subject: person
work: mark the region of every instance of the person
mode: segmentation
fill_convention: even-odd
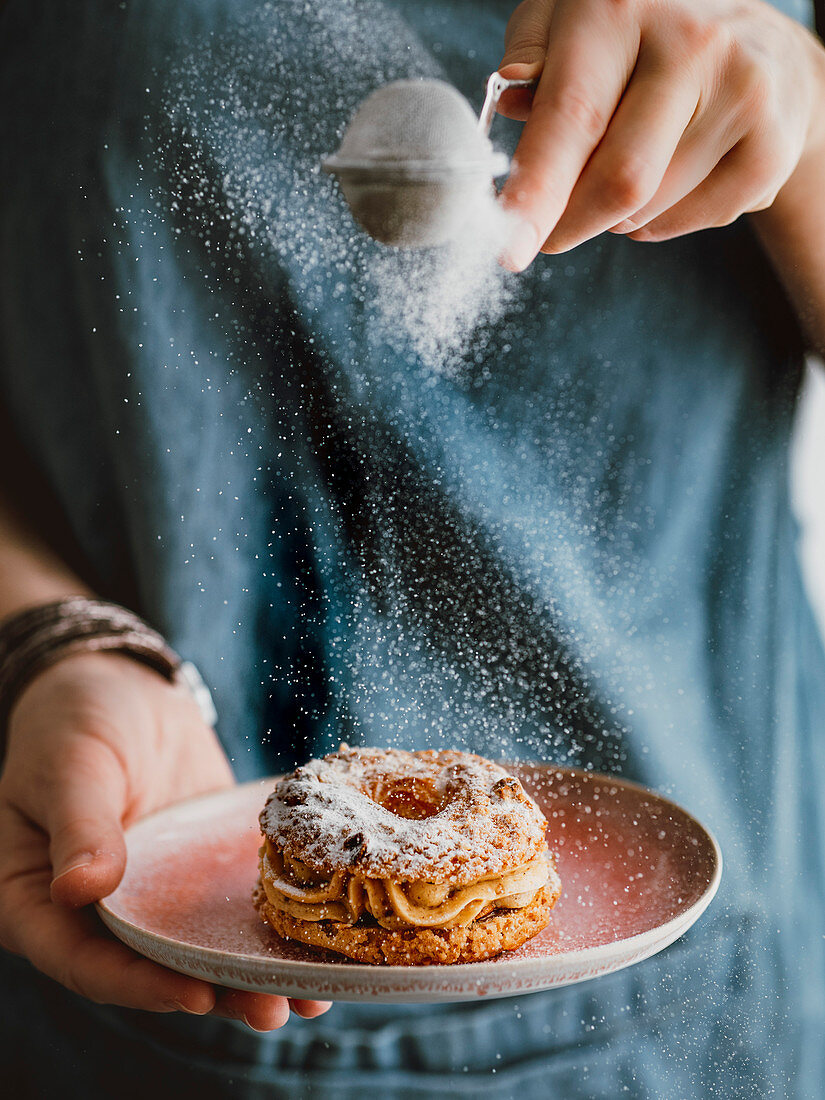
[[[200,669],[220,715],[214,732],[186,691],[125,653],[70,654],[33,677],[15,699],[7,722],[0,794],[0,944],[3,1078],[15,1096],[335,1097],[657,1097],[819,1096],[824,1077],[823,834],[825,656],[799,573],[787,487],[788,444],[804,349],[825,347],[825,58],[802,0],[771,8],[755,0],[555,0],[440,0],[319,0],[311,5],[225,0],[6,3],[2,11],[0,387],[7,422],[0,543],[0,615],[84,594],[132,608]],[[141,959],[106,933],[89,904],[114,890],[125,868],[124,828],[147,812],[189,796],[292,766],[345,740],[548,759],[625,775],[672,796],[713,829],[725,855],[723,886],[707,915],[664,953],[606,978],[527,997],[453,1005],[334,1005],[219,989]],[[511,92],[501,109],[526,126],[495,125],[516,153],[501,200],[519,220],[507,253],[509,307],[471,339],[459,370],[433,371],[376,332],[366,288],[380,247],[362,239],[318,163],[367,91],[394,77],[441,74],[477,103],[508,26],[504,75],[541,77],[532,103]]]

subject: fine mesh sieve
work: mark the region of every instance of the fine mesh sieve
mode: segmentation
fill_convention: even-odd
[[[438,80],[399,80],[374,91],[361,105],[346,130],[339,151],[322,161],[323,170],[336,176],[354,217],[374,239],[399,248],[420,248],[443,244],[456,237],[480,202],[490,194],[494,179],[508,171],[508,156],[494,150],[488,135],[498,98],[509,87],[534,87],[534,81],[506,81],[496,72],[488,80],[484,106],[478,120],[467,100],[451,84]]]

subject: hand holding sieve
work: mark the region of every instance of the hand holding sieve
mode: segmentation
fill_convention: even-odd
[[[509,88],[535,88],[536,80],[507,80],[496,72],[488,78],[484,103],[478,119],[467,100],[451,85],[441,80],[400,80],[386,85],[369,95],[350,121],[338,151],[322,161],[323,171],[335,175],[356,220],[375,240],[400,248],[423,248],[447,243],[458,235],[480,202],[489,198],[494,179],[506,173],[510,162],[505,154],[494,150],[488,135],[500,96]]]

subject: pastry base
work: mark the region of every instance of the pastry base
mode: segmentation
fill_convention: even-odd
[[[528,906],[520,909],[502,909],[462,927],[389,930],[375,924],[346,925],[335,921],[305,921],[271,907],[259,882],[253,893],[253,901],[262,919],[282,937],[339,953],[360,962],[376,965],[400,965],[405,966],[464,963],[488,959],[503,951],[517,948],[548,925],[561,888],[556,875],[552,877]]]

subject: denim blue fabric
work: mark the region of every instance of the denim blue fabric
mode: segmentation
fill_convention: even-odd
[[[649,248],[612,236],[537,262],[512,284],[513,302],[502,318],[475,339],[460,370],[438,374],[377,332],[363,288],[378,247],[357,239],[343,261],[349,214],[331,184],[311,170],[367,90],[393,76],[442,74],[478,103],[485,76],[498,62],[509,3],[200,0],[11,4],[0,22],[4,113],[0,125],[0,397],[66,517],[97,591],[136,607],[199,667],[217,699],[220,736],[241,779],[274,772],[335,746],[338,740],[417,747],[451,745],[506,758],[542,758],[620,773],[671,795],[714,829],[727,861],[720,895],[696,928],[660,956],[606,979],[524,998],[458,1006],[335,1006],[327,1016],[260,1037],[231,1022],[145,1014],[86,1003],[4,955],[0,1052],[34,1097],[175,1095],[195,1087],[202,1097],[513,1097],[819,1097],[825,1012],[823,833],[825,658],[799,575],[788,495],[788,443],[801,368],[800,333],[775,277],[745,223]],[[497,120],[498,139],[512,146],[517,130]]]

